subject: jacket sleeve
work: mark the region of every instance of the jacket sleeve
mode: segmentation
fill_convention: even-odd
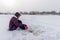
[[[20,20],[17,21],[22,24],[22,21]]]
[[[13,20],[13,24],[15,24],[17,26],[21,26],[21,22],[20,24],[16,18],[13,18],[12,22]]]

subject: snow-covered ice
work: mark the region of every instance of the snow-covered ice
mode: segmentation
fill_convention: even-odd
[[[20,21],[21,19],[25,25],[26,23],[29,27],[30,29],[30,27],[34,30],[35,30],[46,31],[42,33],[41,32],[39,36],[34,36],[33,34],[23,30],[18,30],[12,31],[8,31],[9,23],[9,21],[13,15],[0,15],[0,40],[60,40],[60,16],[56,15],[23,15],[20,17]]]

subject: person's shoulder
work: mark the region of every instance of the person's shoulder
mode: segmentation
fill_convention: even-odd
[[[16,19],[17,18],[13,16],[12,18]]]
[[[18,19],[15,17],[10,18],[13,20]]]

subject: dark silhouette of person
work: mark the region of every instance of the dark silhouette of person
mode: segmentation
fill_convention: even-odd
[[[27,30],[28,28],[26,24],[23,24],[21,20],[19,20],[19,18],[21,15],[18,11],[17,13],[16,11],[15,16],[12,17],[9,24],[9,31],[12,31],[17,29],[18,27],[23,30]]]

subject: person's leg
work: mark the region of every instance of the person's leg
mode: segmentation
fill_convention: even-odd
[[[21,28],[19,29],[26,30],[28,29],[27,25],[23,24],[19,27]]]
[[[20,29],[25,30],[25,28],[23,24],[20,26]]]

